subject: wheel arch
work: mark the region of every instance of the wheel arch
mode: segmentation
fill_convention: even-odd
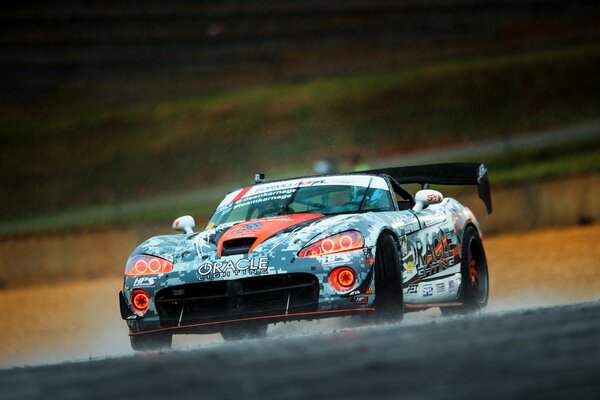
[[[383,235],[387,235],[391,236],[395,243],[398,250],[401,250],[401,240],[397,232],[394,231],[391,227],[385,226],[380,231],[378,235],[374,238],[374,243],[375,251],[376,253],[376,245],[379,240]],[[403,261],[402,260],[400,256],[400,261]]]
[[[479,237],[479,238],[482,242],[482,233],[480,228],[478,224],[472,221],[468,221],[465,225],[463,229],[461,231],[461,238],[460,236],[461,245],[464,238],[465,232],[466,232],[468,228],[473,227],[477,233]]]
[[[385,227],[381,229],[375,240],[374,251],[375,256],[377,253],[377,247],[376,243],[380,241],[378,240],[385,235],[389,235],[394,241],[398,255],[398,259],[403,269],[405,268],[403,258],[406,250],[403,250],[403,242],[405,247],[407,244],[407,240],[405,236],[404,243],[399,235],[399,234],[390,227]]]
[[[379,233],[379,234],[377,237],[377,239],[383,235],[386,234],[391,235],[394,240],[395,241],[397,246],[400,244],[400,241],[397,233],[390,228],[388,227],[384,227]]]
[[[476,230],[478,234],[480,237],[481,238],[483,234],[480,226],[479,221],[475,220],[471,220],[470,222],[469,220],[468,226],[473,226]]]
[[[379,234],[374,238],[376,244],[379,239],[379,238],[384,235],[390,235],[398,247],[399,249],[400,243],[400,238],[398,234],[395,230],[388,226],[384,226],[384,227],[380,229]]]
[[[477,224],[473,223],[474,222],[469,222],[465,227],[462,233],[462,235],[461,242],[464,238],[465,233],[469,227],[473,227],[477,233],[479,241],[479,245],[481,253],[481,254],[478,255],[483,258],[483,261],[487,263],[487,258],[485,253],[485,249],[483,245],[483,241],[481,237],[481,233],[480,229]],[[464,247],[464,243],[460,243],[463,245]]]

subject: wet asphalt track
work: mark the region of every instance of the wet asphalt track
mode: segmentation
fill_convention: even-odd
[[[141,354],[137,356],[0,371],[0,399],[60,399],[159,398],[236,399],[326,399],[338,398],[357,399],[402,399],[459,398],[463,399],[518,398],[536,399],[540,398],[600,398],[600,301],[582,304],[488,314],[473,317],[435,318],[420,322],[343,329],[335,332],[213,345],[189,351]]]

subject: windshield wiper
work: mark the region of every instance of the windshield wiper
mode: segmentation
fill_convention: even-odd
[[[360,212],[361,212],[366,200],[368,192],[369,192],[370,186],[373,179],[374,178],[371,178],[367,187],[365,191],[365,193],[362,199],[359,207],[357,211]]]
[[[298,185],[295,189],[293,193],[291,194],[290,198],[286,201],[276,215],[292,214],[286,211],[291,203],[295,197],[300,187],[300,185]]]

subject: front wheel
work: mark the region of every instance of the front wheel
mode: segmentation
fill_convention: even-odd
[[[158,333],[152,333],[137,335],[130,336],[130,342],[131,346],[134,351],[147,351],[156,350],[167,349],[171,348],[172,342],[172,334],[169,332],[162,332]]]
[[[396,243],[392,236],[388,234],[383,234],[377,241],[376,255],[374,267],[375,285],[375,300],[374,302],[376,318],[381,321],[398,321],[402,320],[404,311],[402,279],[402,267]]]
[[[465,231],[463,237],[461,259],[461,294],[462,306],[443,308],[441,310],[444,315],[450,315],[471,313],[484,308],[487,306],[489,294],[489,279],[486,256],[481,239],[477,231],[473,226],[469,226]]]

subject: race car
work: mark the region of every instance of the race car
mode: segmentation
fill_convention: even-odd
[[[401,321],[404,312],[439,307],[444,314],[465,313],[485,308],[488,300],[489,281],[487,264],[479,223],[471,210],[452,198],[445,198],[439,191],[430,189],[429,185],[476,185],[489,213],[493,210],[485,164],[454,163],[381,169],[341,174],[312,176],[266,182],[259,174],[255,184],[230,192],[219,204],[203,231],[194,232],[194,218],[185,215],[173,221],[173,229],[182,233],[153,237],[140,244],[128,258],[125,269],[123,291],[119,293],[121,315],[128,325],[132,349],[140,350],[170,347],[173,334],[219,333],[227,340],[265,336],[268,324],[291,321],[357,315],[376,321]],[[421,189],[413,195],[403,185],[419,184]]]

